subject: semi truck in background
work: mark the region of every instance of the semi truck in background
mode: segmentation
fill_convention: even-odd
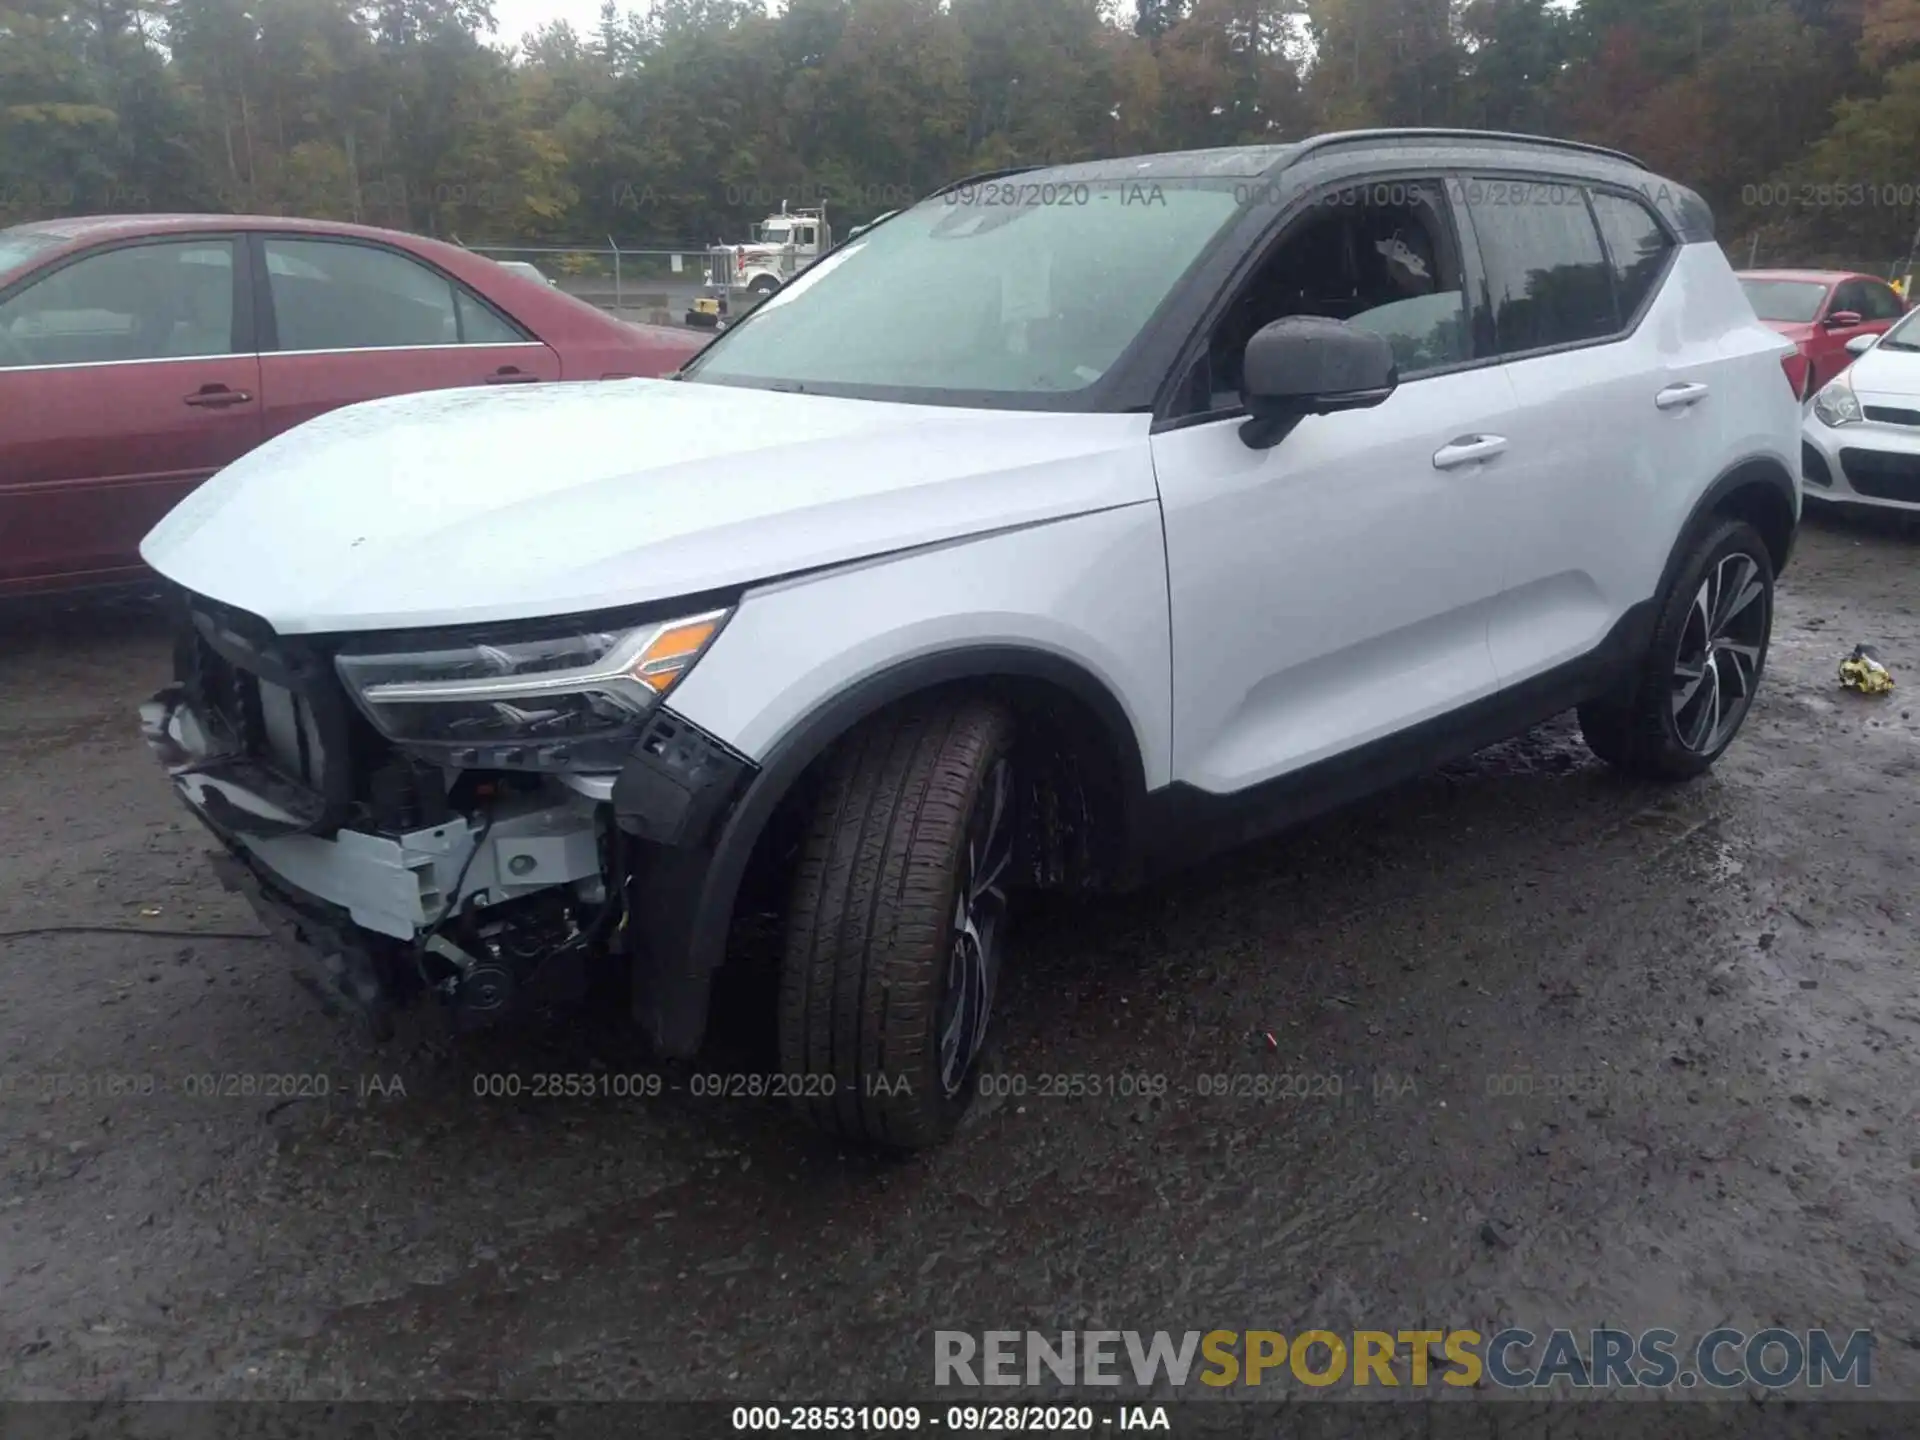
[[[747,243],[711,246],[706,255],[704,293],[696,297],[685,317],[687,324],[707,328],[720,328],[739,303],[756,304],[777,292],[832,247],[831,230],[824,206],[789,209],[783,202],[782,209],[754,226],[752,239]]]

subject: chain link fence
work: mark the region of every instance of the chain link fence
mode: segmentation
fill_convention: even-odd
[[[628,321],[681,325],[694,297],[703,291],[707,247],[691,245],[681,248],[625,248],[609,238],[604,244],[569,246],[541,245],[508,246],[470,245],[465,248],[516,268],[531,266],[558,288]]]

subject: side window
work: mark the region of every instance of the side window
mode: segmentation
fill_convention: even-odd
[[[1674,244],[1646,207],[1636,200],[1604,192],[1592,192],[1590,197],[1611,267],[1621,321],[1630,322],[1650,295]]]
[[[456,289],[457,318],[461,343],[486,345],[518,343],[525,339],[523,335],[480,301],[463,289]]]
[[[1206,354],[1187,383],[1186,414],[1237,408],[1246,342],[1264,325],[1292,315],[1328,316],[1385,336],[1392,346],[1402,382],[1471,357],[1460,252],[1440,181],[1421,178],[1372,181],[1325,194],[1290,223],[1214,328]]]
[[[1502,356],[1602,338],[1621,328],[1614,311],[1611,276],[1582,187],[1554,181],[1476,178],[1464,187],[1484,264],[1497,348]]]
[[[62,267],[0,305],[0,368],[170,359],[233,353],[233,247],[229,240],[193,240],[131,245],[89,256]]]
[[[268,237],[264,242],[268,280],[274,308],[280,351],[452,345],[460,342],[460,327],[454,287],[446,277],[393,251],[351,242]]]
[[[1841,283],[1836,289],[1827,313],[1828,317],[1846,310],[1866,317],[1869,301],[1865,284],[1859,281],[1850,280]]]
[[[1904,307],[1899,298],[1891,288],[1883,284],[1862,282],[1864,308],[1860,312],[1866,320],[1875,321],[1896,319],[1904,313]]]

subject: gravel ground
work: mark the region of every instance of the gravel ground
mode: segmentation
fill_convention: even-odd
[[[1879,1396],[1920,1399],[1920,1142],[1914,1078],[1920,1043],[1913,903],[1920,752],[1906,691],[1920,687],[1920,542],[1883,524],[1810,522],[1782,588],[1768,683],[1743,735],[1711,778],[1675,790],[1624,784],[1586,757],[1567,719],[1191,877],[1101,906],[1050,904],[1025,914],[991,1069],[1003,1080],[944,1152],[898,1164],[837,1152],[763,1100],[479,1098],[489,1075],[626,1074],[642,1067],[618,1021],[562,1021],[443,1048],[416,1037],[381,1050],[323,1017],[265,941],[22,929],[113,925],[250,934],[253,918],[210,877],[202,838],[135,737],[133,707],[166,677],[167,643],[150,611],[103,605],[10,621],[0,640],[0,1226],[0,1391],[13,1397],[446,1397],[887,1398],[929,1391],[933,1329],[1569,1327],[1871,1327]],[[1903,688],[1875,702],[1839,690],[1835,664],[1857,639],[1875,642]],[[1048,1074],[1167,1078],[1160,1098],[1043,1096]],[[295,1076],[328,1095],[203,1094],[195,1076]],[[1202,1095],[1214,1076],[1254,1076],[1268,1098]]]

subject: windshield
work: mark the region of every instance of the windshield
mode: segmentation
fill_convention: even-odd
[[[1876,348],[1889,350],[1906,351],[1920,350],[1920,326],[1915,325],[1920,316],[1920,310],[1910,312],[1892,326],[1878,343]]]
[[[1808,323],[1814,320],[1825,296],[1827,287],[1819,282],[1756,279],[1742,279],[1741,284],[1757,316],[1762,320],[1785,323]]]
[[[60,241],[49,235],[18,232],[0,231],[0,277],[4,277],[22,266],[32,257],[55,246]]]
[[[814,266],[716,342],[682,373],[689,380],[943,403],[1026,406],[1083,391],[1103,377],[1144,327],[1156,308],[1240,207],[1231,183],[1210,181],[1034,183],[1024,179],[950,190],[896,216]]]

